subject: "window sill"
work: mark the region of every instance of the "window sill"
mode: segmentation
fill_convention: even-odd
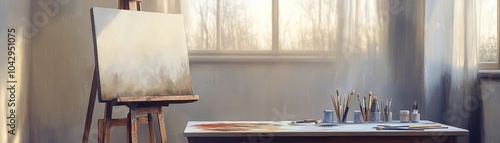
[[[258,56],[250,55],[252,56],[247,55],[243,56],[203,56],[197,55],[195,56],[189,56],[189,59],[191,63],[204,63],[225,62],[229,62],[233,63],[234,62],[238,63],[238,62],[242,63],[245,62],[333,62],[335,57],[331,56]]]
[[[479,77],[482,78],[499,78],[500,76],[500,70],[479,70],[478,73],[479,73]]]

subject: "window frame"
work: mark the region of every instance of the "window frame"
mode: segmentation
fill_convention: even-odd
[[[498,21],[499,19],[500,21],[500,0],[497,0],[497,49],[498,54],[497,58],[498,58],[496,63],[492,62],[493,63],[478,63],[478,76],[481,78],[500,78],[500,36],[500,25]]]
[[[483,72],[481,73],[487,72],[491,72],[491,70],[499,70],[500,72],[500,46],[499,48],[500,42],[500,26],[499,22],[500,18],[500,0],[497,0],[497,62],[478,62],[478,68],[480,73]]]
[[[320,62],[332,62],[333,56],[334,56],[332,47],[325,51],[317,50],[283,50],[279,49],[279,0],[272,0],[271,8],[272,12],[272,24],[271,22],[272,28],[272,39],[271,50],[220,50],[220,14],[219,9],[216,15],[217,42],[217,46],[215,50],[188,50],[190,60],[197,62],[210,62],[227,61],[231,62],[246,61],[291,61]],[[220,8],[220,1],[222,0],[217,0],[217,7]]]

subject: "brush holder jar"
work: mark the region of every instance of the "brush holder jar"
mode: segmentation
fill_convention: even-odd
[[[380,122],[380,114],[382,113],[378,112],[371,112],[370,115],[370,122]]]
[[[412,116],[412,122],[414,123],[418,123],[420,120],[420,114],[418,113],[413,113]]]
[[[363,123],[363,119],[362,114],[360,110],[355,110],[353,116],[354,114],[354,123]]]

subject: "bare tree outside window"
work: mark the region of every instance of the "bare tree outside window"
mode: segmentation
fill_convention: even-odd
[[[188,10],[184,12],[185,17],[186,21],[185,26],[186,31],[188,48],[191,50],[216,50],[217,48],[216,18],[217,14],[216,15],[216,10],[217,0],[188,0],[187,2]]]
[[[498,58],[497,39],[497,35],[495,34],[491,34],[490,36],[484,39],[481,39],[481,41],[479,50],[479,62],[497,62]]]
[[[329,45],[333,45],[336,36],[335,32],[336,22],[335,14],[336,8],[336,0],[279,0],[279,18],[280,16],[279,25],[279,38],[280,44],[279,49],[284,50],[318,50],[322,51],[329,50]]]
[[[479,52],[478,51],[479,62],[498,62],[498,51],[497,44],[498,46],[497,39],[498,38],[497,31],[497,0],[484,0],[481,6],[481,10],[480,23],[481,23],[480,27]]]
[[[188,48],[191,50],[272,50],[272,25],[272,10],[271,1],[267,0],[254,0],[250,1],[246,0],[190,0],[186,2],[189,6],[188,11],[183,14],[188,18],[186,25],[186,30],[188,42]]]
[[[229,51],[235,52],[256,51],[283,53],[310,51],[317,53],[324,51],[333,51],[334,47],[343,44],[337,42],[347,42],[345,41],[338,41],[339,32],[346,32],[345,28],[338,30],[339,24],[339,17],[346,13],[341,13],[337,12],[339,0],[277,0],[277,6],[273,5],[273,1],[269,0],[187,0],[183,2],[185,6],[183,12],[186,18],[186,30],[188,42],[188,49],[195,50],[221,52],[223,53]],[[357,43],[356,47],[368,47],[365,45],[377,45],[373,42],[378,41],[377,33],[381,31],[377,24],[381,20],[377,20],[377,8],[375,2],[369,1],[359,1],[359,5],[364,7],[350,9],[351,13],[356,14],[354,21],[357,30],[346,31],[351,33],[339,35],[358,37],[350,39],[357,41],[346,41],[349,43]],[[278,29],[273,29],[273,21],[277,22]],[[356,31],[362,28],[364,32],[356,33]],[[278,42],[273,46],[273,39]]]
[[[186,6],[183,12],[186,19],[186,30],[189,50],[220,51],[270,51],[274,50],[283,51],[331,51],[334,45],[339,45],[336,37],[340,31],[337,30],[338,24],[337,0],[278,0],[278,37],[273,37],[272,33],[273,9],[272,0],[187,0],[183,2]],[[497,0],[484,0],[481,6],[481,16],[479,16],[480,27],[479,46],[478,56],[481,63],[498,62],[497,9]],[[364,23],[356,26],[360,28],[371,29],[376,30],[367,30],[366,33],[355,33],[358,34],[366,34],[374,36],[363,36],[370,39],[357,39],[360,41],[368,41],[368,43],[358,43],[361,44],[370,44],[370,41],[377,40],[377,28],[370,28],[374,24]],[[369,7],[365,7],[365,11],[359,13],[367,16],[360,15],[360,17],[366,17],[364,21],[378,21],[372,18],[381,18],[376,16],[370,15],[377,9]],[[274,38],[278,40],[278,45],[271,44]]]
[[[272,19],[271,1],[267,0],[221,0],[220,13],[220,34],[221,50],[272,50],[272,25],[271,27]]]

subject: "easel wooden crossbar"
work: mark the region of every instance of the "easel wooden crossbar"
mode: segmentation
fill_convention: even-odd
[[[152,123],[153,115],[156,114],[160,131],[161,141],[163,143],[167,142],[166,128],[162,107],[172,104],[189,103],[198,101],[199,97],[198,95],[187,95],[184,94],[180,95],[156,96],[130,96],[118,97],[111,100],[102,100],[102,96],[99,96],[99,101],[105,102],[105,107],[104,118],[98,120],[98,143],[110,143],[110,129],[114,126],[127,126],[127,142],[132,143],[138,143],[137,130],[137,125],[147,124],[149,129],[149,139],[151,143],[155,143],[155,131]],[[88,143],[89,135],[96,98],[98,94],[101,95],[102,85],[100,77],[100,73],[96,55],[96,65],[93,76],[87,111],[82,143]],[[118,4],[120,9],[126,9],[136,11],[142,11],[141,0],[119,0]],[[129,107],[129,113],[127,114],[127,118],[122,118],[116,119],[112,118],[113,107],[116,106],[124,106],[122,105]],[[94,32],[94,47],[96,42]],[[189,82],[190,80],[190,74],[189,77]],[[144,115],[146,116],[139,116]]]

